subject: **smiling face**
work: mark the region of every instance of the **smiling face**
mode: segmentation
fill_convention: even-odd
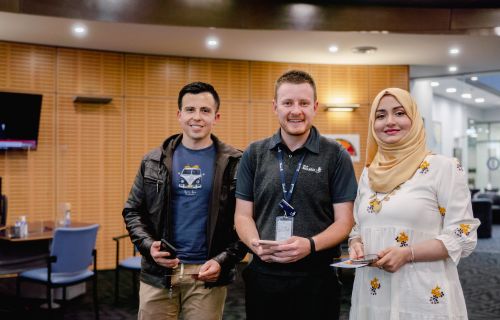
[[[184,146],[193,149],[199,149],[209,146],[212,142],[210,135],[214,126],[220,117],[220,115],[216,110],[216,103],[211,93],[207,92],[201,92],[203,93],[195,94],[187,93],[182,98],[182,105],[181,110],[177,112],[177,117],[183,132],[183,138],[182,142]]]
[[[411,130],[412,123],[404,108],[393,95],[386,95],[381,98],[375,114],[375,119],[373,127],[376,135],[383,143],[392,144],[399,142]]]
[[[282,137],[286,140],[286,138],[307,138],[309,131],[312,126],[312,121],[316,113],[318,104],[314,97],[314,91],[312,87],[309,83],[293,84],[295,83],[282,83],[279,87],[276,94],[276,99],[273,103],[275,113],[278,117],[281,128]]]

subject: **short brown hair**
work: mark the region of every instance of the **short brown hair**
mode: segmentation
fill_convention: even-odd
[[[180,91],[178,95],[178,108],[180,112],[182,109],[182,101],[183,97],[187,94],[198,94],[206,92],[210,93],[212,95],[215,102],[216,112],[218,112],[220,105],[220,100],[219,96],[217,92],[212,85],[202,82],[193,82],[184,86]]]
[[[279,88],[283,83],[287,83],[298,84],[306,83],[310,84],[313,89],[314,95],[314,99],[316,102],[317,98],[316,86],[314,80],[310,74],[304,71],[298,70],[290,70],[281,75],[277,80],[275,84],[275,92],[274,99],[277,100],[277,92]]]

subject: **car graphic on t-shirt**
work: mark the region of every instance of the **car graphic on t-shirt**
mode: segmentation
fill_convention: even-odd
[[[180,180],[179,187],[185,189],[200,189],[202,186],[201,181],[202,175],[200,167],[196,165],[194,166],[185,166],[180,174]]]

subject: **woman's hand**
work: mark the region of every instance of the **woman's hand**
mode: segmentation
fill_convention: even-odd
[[[390,247],[383,250],[378,253],[379,260],[373,263],[372,266],[377,267],[391,273],[398,271],[402,266],[411,261],[411,249],[408,247]]]
[[[363,257],[364,256],[364,252],[363,243],[362,243],[360,238],[354,238],[356,239],[352,239],[349,244],[349,258],[352,259],[359,259]]]

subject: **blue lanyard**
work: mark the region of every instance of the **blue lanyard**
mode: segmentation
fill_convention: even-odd
[[[278,148],[278,155],[279,163],[280,177],[282,186],[282,190],[284,195],[284,200],[289,203],[294,190],[294,188],[298,178],[299,172],[306,154],[306,152],[305,151],[299,161],[298,165],[293,175],[289,190],[287,190],[285,179],[283,160],[283,152],[279,146]]]

